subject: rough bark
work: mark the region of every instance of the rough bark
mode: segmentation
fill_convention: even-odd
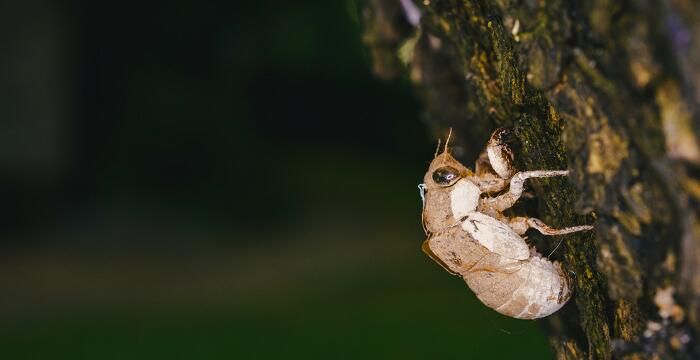
[[[700,3],[680,0],[652,1],[507,1],[428,0],[413,3],[422,14],[418,25],[406,2],[398,0],[365,0],[363,9],[364,39],[371,51],[376,75],[387,79],[406,72],[424,101],[426,119],[437,135],[444,135],[446,127],[454,128],[454,151],[464,163],[472,163],[490,133],[497,126],[514,126],[521,149],[517,157],[520,170],[570,168],[569,180],[533,181],[538,215],[552,225],[561,226],[595,221],[596,233],[567,236],[557,253],[576,285],[573,304],[541,322],[559,359],[658,358],[700,358],[696,337],[700,330],[700,155],[698,140],[700,125],[700,51]],[[553,243],[532,235],[530,239],[541,249],[553,249]]]

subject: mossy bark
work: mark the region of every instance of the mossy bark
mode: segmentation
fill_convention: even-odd
[[[451,143],[457,156],[466,163],[474,160],[491,131],[498,126],[514,126],[520,147],[518,162],[520,170],[570,168],[569,180],[555,179],[531,182],[538,196],[537,214],[552,225],[561,226],[595,222],[596,233],[569,235],[557,254],[575,283],[575,304],[542,321],[558,359],[659,358],[700,358],[700,348],[695,340],[700,330],[700,150],[698,143],[700,125],[700,61],[700,3],[688,1],[506,1],[429,0],[412,3],[421,14],[420,23],[412,26],[407,2],[396,0],[368,0],[364,1],[365,41],[372,51],[375,72],[386,79],[404,73],[411,78],[424,102],[426,119],[438,136],[450,126],[456,135]],[[537,248],[553,249],[552,242],[532,235]]]

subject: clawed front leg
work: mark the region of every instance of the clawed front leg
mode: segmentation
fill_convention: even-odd
[[[475,165],[475,171],[476,175],[479,179],[478,186],[483,193],[493,193],[502,191],[507,187],[509,179],[516,171],[513,162],[513,151],[509,145],[514,141],[512,128],[499,128],[493,132],[485,148],[479,157]]]
[[[498,211],[502,211],[513,206],[517,200],[521,197],[524,187],[524,180],[531,178],[542,178],[568,175],[568,170],[539,170],[537,171],[529,171],[516,173],[510,180],[510,188],[508,192],[497,197],[481,199],[480,207],[493,209]]]
[[[513,128],[499,128],[494,131],[487,144],[486,151],[490,165],[493,169],[501,178],[508,179],[515,173],[516,169],[514,165],[514,155],[513,150],[510,145],[514,140]]]
[[[482,193],[494,193],[499,192],[506,188],[508,184],[508,179],[505,179],[496,174],[491,165],[486,149],[484,149],[475,165],[475,173],[478,180],[477,185]]]
[[[593,226],[588,225],[584,225],[562,228],[557,229],[549,226],[537,218],[517,217],[509,219],[508,225],[519,235],[523,235],[530,228],[536,229],[541,233],[548,236],[561,235],[582,231],[588,231],[593,229]]]

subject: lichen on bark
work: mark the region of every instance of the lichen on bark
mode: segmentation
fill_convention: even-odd
[[[700,4],[687,1],[619,2],[602,0],[582,2],[427,0],[415,3],[423,15],[417,28],[400,19],[405,16],[400,0],[366,0],[365,14],[383,14],[384,18],[366,16],[365,38],[373,53],[383,44],[382,64],[392,64],[386,75],[408,74],[424,102],[427,122],[437,135],[450,126],[457,135],[452,144],[463,161],[473,160],[493,127],[513,126],[520,145],[518,165],[521,170],[570,168],[569,182],[560,178],[531,182],[538,197],[538,215],[555,226],[595,221],[596,233],[567,236],[561,258],[575,285],[575,304],[542,322],[558,358],[699,358],[700,352],[693,342],[700,329],[700,175],[700,149],[698,142],[700,123],[700,51]],[[402,34],[385,41],[382,34]],[[534,237],[537,248],[548,246]],[[663,307],[676,309],[671,317]],[[394,31],[376,31],[394,25]]]

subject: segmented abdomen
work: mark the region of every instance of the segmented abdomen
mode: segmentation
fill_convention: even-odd
[[[534,255],[528,259],[521,261],[521,268],[514,272],[510,272],[506,269],[494,269],[468,272],[463,276],[468,285],[482,302],[486,305],[505,315],[522,319],[534,319],[547,316],[558,310],[566,303],[570,296],[570,290],[566,278],[561,269],[560,265],[538,255]]]

